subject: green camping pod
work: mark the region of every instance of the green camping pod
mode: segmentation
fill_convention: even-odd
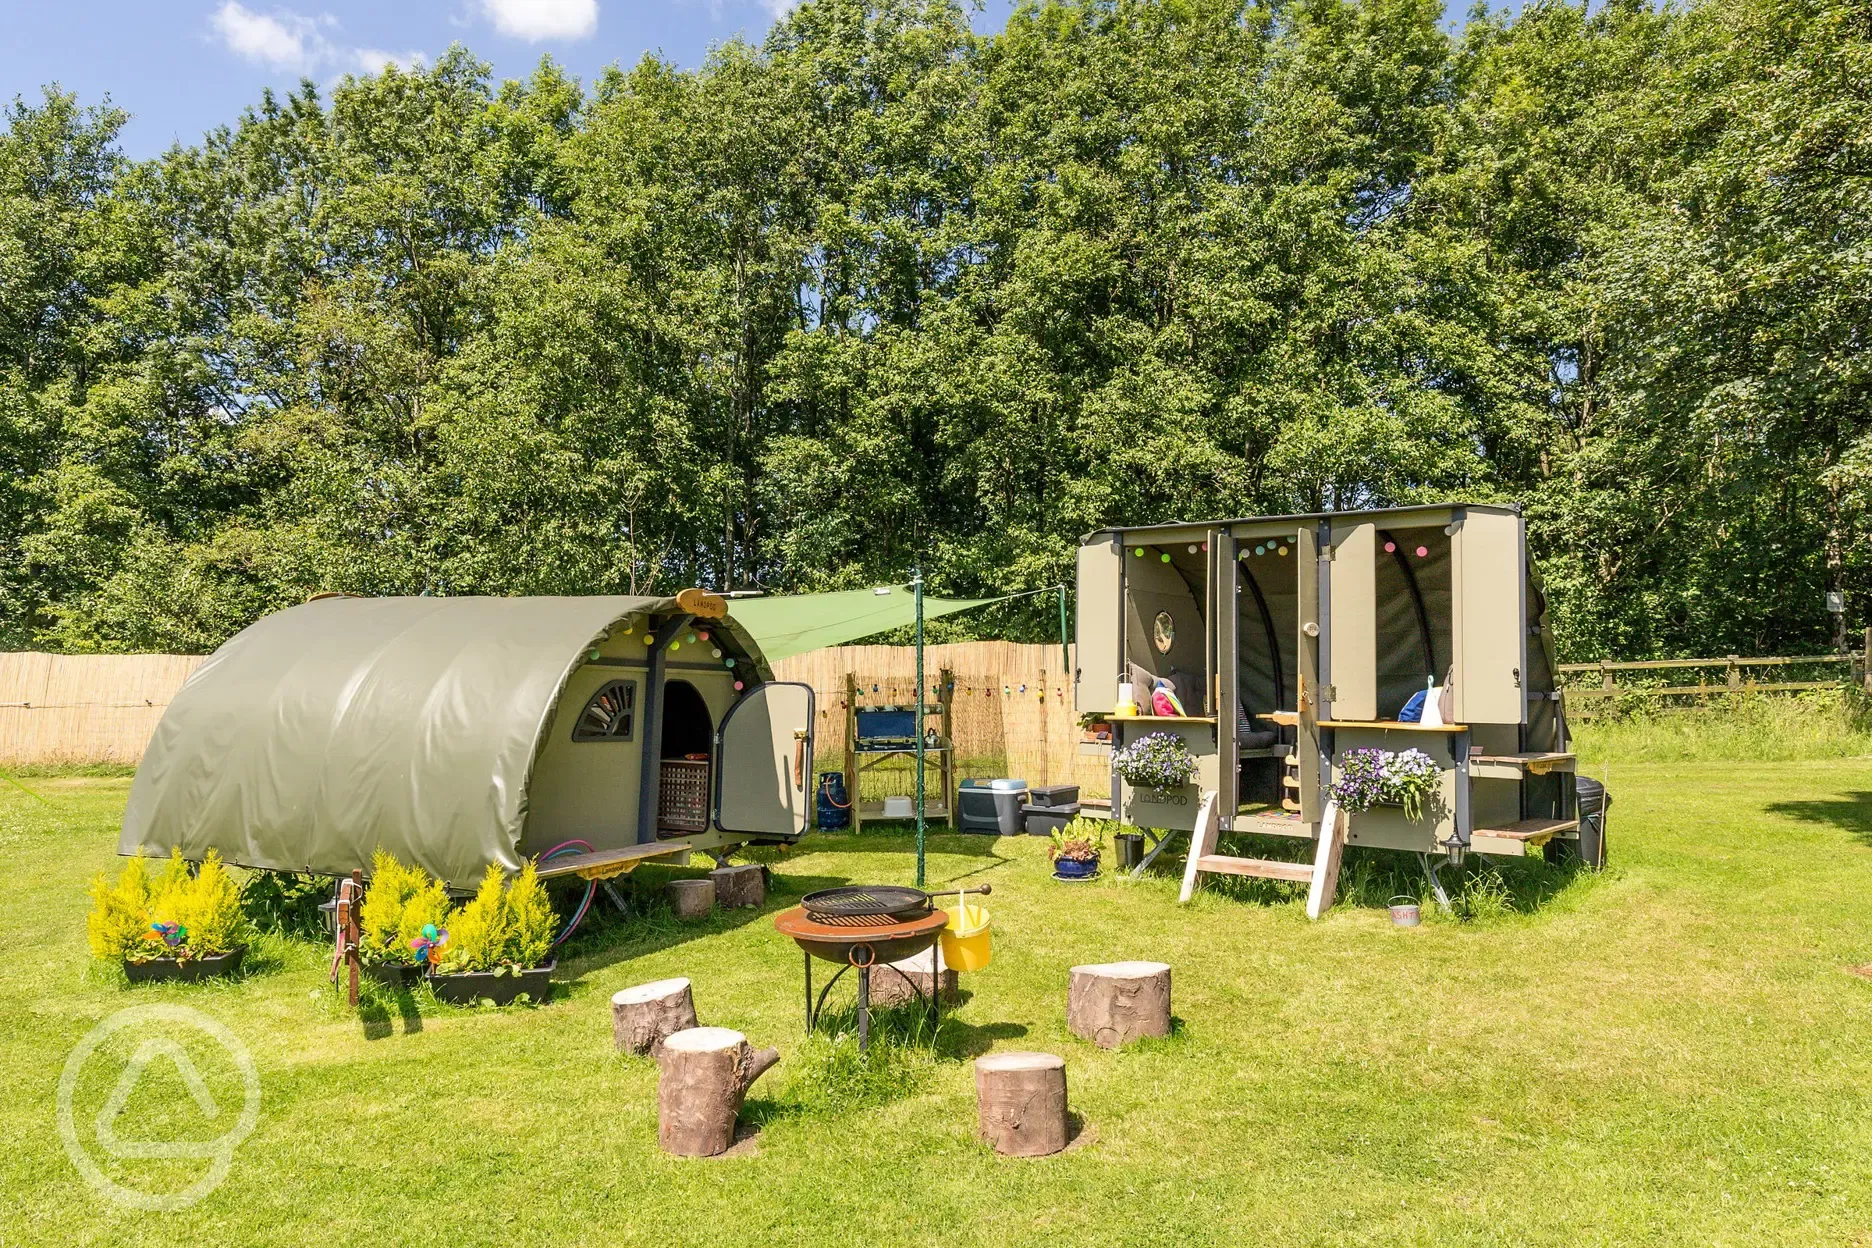
[[[169,705],[138,768],[122,827],[119,851],[200,858],[209,850],[246,867],[338,875],[366,867],[379,847],[459,888],[472,887],[491,863],[510,870],[571,840],[591,848],[553,863],[556,870],[599,859],[612,863],[801,836],[811,808],[813,694],[805,685],[775,681],[758,642],[716,596],[688,589],[675,597],[323,597],[256,621],[202,662]]]

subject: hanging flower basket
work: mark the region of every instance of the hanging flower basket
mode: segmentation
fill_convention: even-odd
[[[1159,790],[1180,788],[1189,784],[1196,773],[1197,763],[1183,739],[1169,732],[1151,732],[1114,752],[1113,765],[1120,777],[1131,787]]]

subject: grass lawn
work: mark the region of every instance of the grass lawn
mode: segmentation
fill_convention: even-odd
[[[4,1022],[0,1024],[0,1243],[307,1244],[1161,1244],[1872,1244],[1872,983],[1846,971],[1872,957],[1872,759],[1816,762],[1641,764],[1618,769],[1608,874],[1570,877],[1531,860],[1508,869],[1506,904],[1397,932],[1381,910],[1385,862],[1353,857],[1354,900],[1312,925],[1282,888],[1257,882],[1176,906],[1174,876],[1067,887],[1048,879],[1040,839],[934,838],[932,879],[994,882],[996,956],[940,1035],[937,1053],[883,1045],[861,1069],[849,1043],[802,1035],[799,955],[770,925],[777,904],[834,881],[908,881],[909,839],[897,833],[812,837],[781,861],[770,909],[682,927],[661,916],[581,936],[548,1005],[498,1011],[341,1009],[325,983],[323,945],[267,937],[241,983],[131,988],[84,951],[85,881],[110,866],[127,779],[33,779],[46,804],[0,787]],[[68,1055],[99,1019],[151,1001],[193,1005],[232,1029],[253,1054],[262,1090],[260,1117],[217,1191],[180,1213],[129,1212],[94,1196],[60,1145],[55,1095]],[[704,1021],[735,1027],[784,1054],[750,1099],[756,1151],[724,1159],[678,1162],[655,1148],[654,1064],[612,1053],[607,997],[633,982],[690,975]],[[1083,1134],[1069,1152],[1035,1162],[998,1159],[975,1140],[971,1057],[992,1047],[1062,1052]],[[1178,1033],[1119,1053],[1099,1051],[1064,1031],[1067,966],[1136,956],[1173,964]],[[222,1113],[207,1124],[171,1061],[153,1060],[115,1127],[123,1139],[219,1136],[242,1100],[230,1063],[192,1041],[187,1045]],[[134,1042],[120,1032],[83,1068],[72,1118],[86,1147]],[[144,1188],[182,1188],[207,1170],[207,1160],[129,1160],[105,1169]]]

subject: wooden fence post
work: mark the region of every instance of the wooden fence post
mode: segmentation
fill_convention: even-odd
[[[1727,676],[1726,683],[1730,693],[1740,692],[1742,685],[1738,655],[1732,653],[1726,656],[1727,664]]]

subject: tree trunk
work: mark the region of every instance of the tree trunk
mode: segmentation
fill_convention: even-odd
[[[720,1027],[697,1027],[674,1033],[665,1039],[659,1058],[660,1072],[658,1091],[659,1147],[672,1155],[698,1157],[716,1156],[732,1146],[736,1121],[749,1087],[780,1059],[777,1049],[751,1050],[743,1033]]]
[[[615,1045],[618,1050],[638,1055],[659,1055],[668,1035],[698,1026],[689,978],[671,978],[621,990],[612,997]]]
[[[980,1137],[990,1142],[997,1153],[1010,1156],[1044,1156],[1064,1150],[1068,1140],[1067,1094],[1064,1060],[1056,1055],[1033,1052],[1009,1052],[985,1055],[975,1062]]]
[[[1069,1030],[1105,1048],[1114,1048],[1143,1037],[1170,1034],[1171,968],[1165,963],[1132,961],[1079,966],[1071,969],[1067,1014]]]
[[[709,873],[709,878],[714,882],[716,903],[723,908],[759,907],[764,904],[766,893],[764,868],[754,863],[717,868]]]
[[[715,905],[715,885],[712,879],[680,879],[669,882],[666,892],[676,916],[681,919],[691,919],[707,917]]]

